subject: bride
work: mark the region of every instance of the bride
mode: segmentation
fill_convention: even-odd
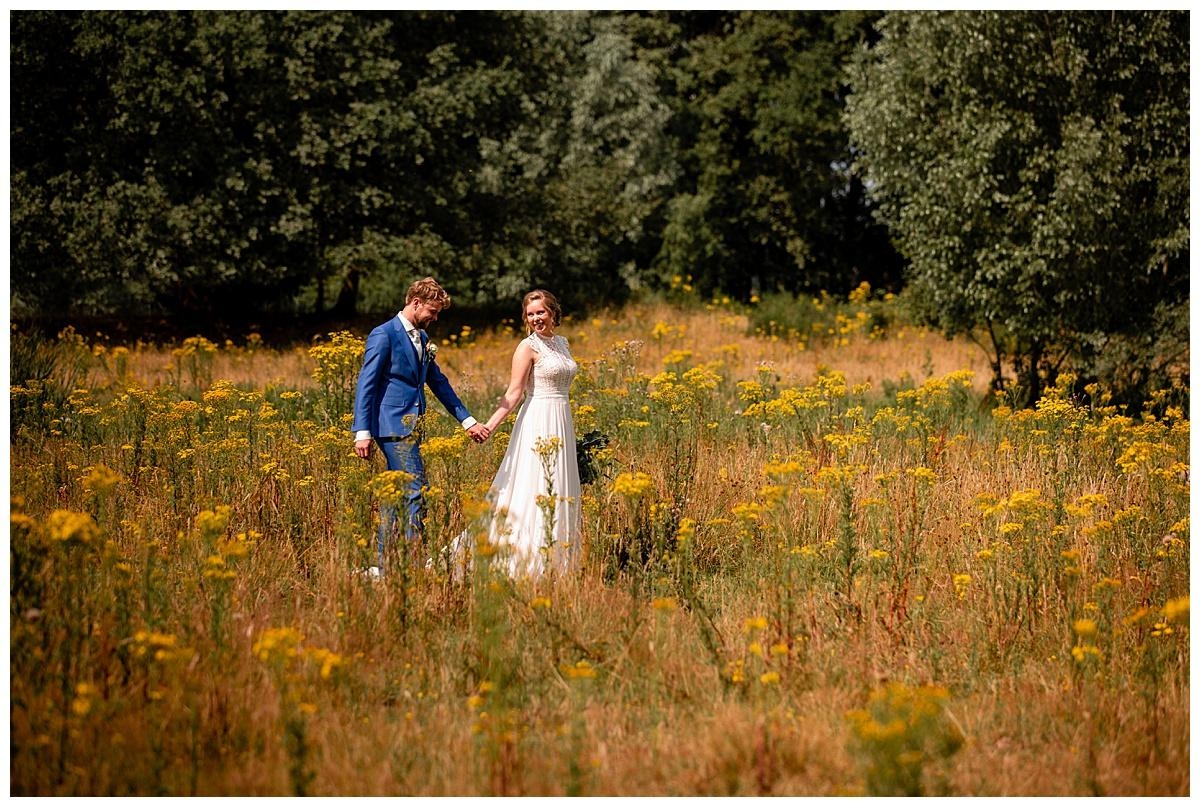
[[[553,294],[541,289],[528,292],[523,301],[523,319],[530,333],[514,350],[509,386],[485,426],[492,434],[522,400],[507,448],[487,495],[489,509],[488,542],[503,547],[510,573],[535,575],[547,568],[561,571],[577,567],[580,560],[581,523],[580,480],[576,452],[576,439],[568,395],[571,382],[579,370],[565,337],[554,333],[562,320],[562,309]]]

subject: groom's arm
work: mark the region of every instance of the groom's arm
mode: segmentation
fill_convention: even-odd
[[[355,450],[357,455],[364,458],[369,455],[371,439],[371,414],[378,412],[380,389],[380,378],[384,370],[385,359],[390,356],[387,333],[381,328],[376,328],[368,336],[364,349],[363,364],[357,380],[353,419],[351,428],[354,432]]]

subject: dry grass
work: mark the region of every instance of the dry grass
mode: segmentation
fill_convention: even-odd
[[[749,337],[745,314],[726,306],[645,304],[562,326],[584,368],[572,392],[578,422],[610,433],[605,479],[584,492],[586,565],[568,578],[507,581],[482,557],[464,583],[427,568],[419,551],[376,584],[354,574],[371,554],[373,466],[351,457],[344,402],[354,375],[355,339],[330,339],[324,351],[271,351],[248,345],[139,348],[120,358],[67,338],[57,348],[77,371],[69,385],[23,384],[12,390],[11,785],[13,795],[827,795],[905,793],[976,795],[1181,795],[1189,792],[1188,421],[1167,401],[1143,420],[1076,405],[1052,391],[1037,412],[991,412],[980,405],[987,370],[976,348],[906,328],[879,340],[852,333],[840,347]],[[432,544],[461,532],[499,461],[503,438],[479,447],[454,442],[455,426],[442,414],[431,418],[428,450]],[[475,412],[485,416],[506,382],[515,332],[444,333],[440,362]],[[646,550],[648,563],[619,563],[620,551]]]

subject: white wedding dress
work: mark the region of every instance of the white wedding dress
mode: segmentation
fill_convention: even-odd
[[[490,511],[488,529],[488,542],[502,546],[500,557],[512,575],[538,575],[548,567],[560,572],[577,567],[581,557],[581,487],[576,454],[576,438],[569,400],[569,389],[578,369],[565,338],[557,335],[546,339],[531,333],[525,340],[537,354],[504,456],[487,495]]]

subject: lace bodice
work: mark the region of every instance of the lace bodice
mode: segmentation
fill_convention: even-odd
[[[528,395],[532,398],[568,399],[570,384],[578,371],[578,366],[571,355],[566,337],[556,335],[547,340],[535,334],[531,334],[525,339],[537,355],[531,374]]]

